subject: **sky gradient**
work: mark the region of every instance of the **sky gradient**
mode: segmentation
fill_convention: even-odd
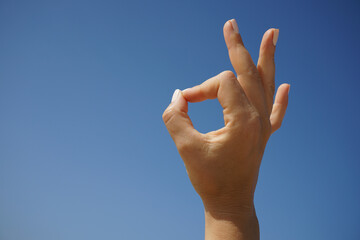
[[[288,110],[281,129],[270,138],[264,156],[255,197],[255,203],[260,225],[261,239],[301,240],[306,239],[360,239],[360,178],[359,174],[360,98],[359,92],[360,60],[360,1],[228,1],[144,1],[77,0],[53,1],[16,1],[0,0],[0,240],[13,240],[172,239],[204,239],[204,218],[201,200],[191,186],[181,159],[162,121],[161,115],[169,103],[174,90],[194,86],[225,70],[232,70],[222,34],[223,23],[232,18],[236,19],[246,47],[256,63],[262,34],[270,27],[281,29],[276,51],[276,86],[285,82],[291,84]],[[216,99],[189,105],[189,113],[196,128],[202,133],[223,127],[221,107]]]

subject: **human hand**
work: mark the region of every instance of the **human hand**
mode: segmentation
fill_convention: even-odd
[[[184,162],[190,179],[195,189],[200,196],[207,210],[221,213],[230,213],[253,208],[253,198],[258,176],[259,169],[266,144],[271,134],[279,128],[284,117],[288,101],[288,92],[291,85],[283,84],[278,88],[275,100],[273,103],[275,80],[275,66],[274,59],[275,47],[278,35],[278,29],[270,29],[263,35],[257,67],[253,62],[249,53],[245,48],[235,20],[229,20],[224,26],[224,37],[229,53],[230,60],[237,75],[230,71],[226,71],[206,81],[200,85],[181,91],[176,89],[171,103],[164,112],[163,119],[168,130],[175,143]],[[197,102],[218,98],[223,110],[225,126],[218,130],[203,134],[195,130],[187,113],[188,109],[188,102]]]

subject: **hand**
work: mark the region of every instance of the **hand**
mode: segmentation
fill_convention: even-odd
[[[279,128],[284,117],[288,101],[288,93],[290,85],[284,84],[279,87],[273,104],[275,73],[274,55],[278,29],[270,29],[264,34],[260,49],[260,54],[257,67],[253,62],[249,53],[245,48],[235,20],[229,20],[224,26],[224,37],[229,53],[230,60],[237,76],[232,71],[226,71],[204,82],[200,85],[181,91],[176,89],[171,103],[162,116],[170,135],[173,139],[184,162],[190,179],[195,189],[202,199],[206,210],[216,214],[234,214],[245,211],[253,212],[253,198],[258,176],[259,169],[266,144],[271,134]],[[225,126],[218,130],[204,134],[202,134],[195,130],[187,113],[188,109],[188,102],[198,102],[214,98],[218,99],[223,109]]]

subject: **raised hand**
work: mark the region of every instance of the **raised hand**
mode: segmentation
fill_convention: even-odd
[[[286,111],[288,100],[289,84],[284,84],[279,87],[273,103],[275,74],[274,54],[278,33],[278,29],[270,29],[264,34],[260,49],[260,54],[257,67],[253,62],[249,53],[244,45],[235,20],[229,20],[224,26],[224,37],[229,53],[230,60],[236,73],[225,71],[197,86],[181,91],[176,89],[171,103],[163,114],[163,119],[170,134],[173,139],[184,162],[190,179],[195,189],[203,201],[206,213],[206,239],[258,239],[258,226],[253,202],[253,198],[258,176],[259,169],[266,144],[271,134],[280,127]],[[220,101],[223,111],[225,126],[218,130],[203,134],[195,130],[187,113],[188,107],[188,102],[197,102],[216,98]],[[222,226],[224,220],[229,223],[219,229],[218,222]]]

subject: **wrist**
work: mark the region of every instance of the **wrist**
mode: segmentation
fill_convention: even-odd
[[[216,205],[207,203],[204,203],[205,213],[205,240],[259,240],[259,226],[254,205],[253,202],[244,204],[245,203],[237,204],[230,204],[224,205],[220,204]]]
[[[239,193],[223,194],[215,196],[202,196],[202,200],[205,210],[206,211],[218,214],[231,215],[244,214],[253,213],[255,208],[254,205],[254,196],[253,192],[249,192],[245,193]]]

